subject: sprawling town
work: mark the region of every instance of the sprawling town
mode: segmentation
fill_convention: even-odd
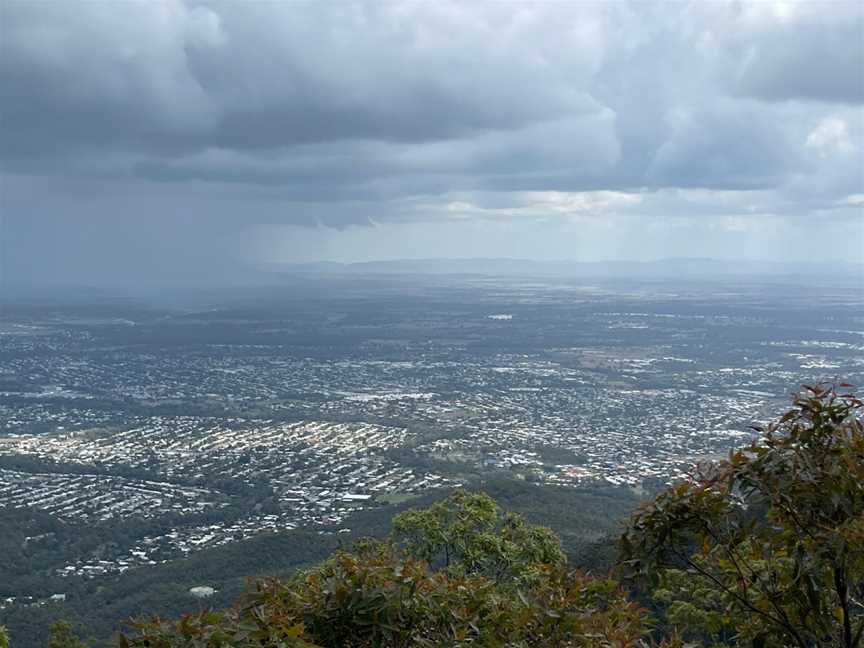
[[[38,510],[61,520],[99,524],[134,519],[152,522],[150,529],[100,552],[79,555],[52,569],[57,576],[88,578],[166,561],[261,534],[304,528],[324,533],[348,532],[352,513],[467,483],[476,474],[505,473],[517,479],[572,488],[605,486],[643,493],[674,481],[697,462],[713,459],[750,440],[757,426],[782,412],[796,386],[813,380],[864,380],[864,316],[854,290],[801,295],[791,288],[770,304],[746,290],[714,286],[675,294],[629,289],[477,282],[443,298],[437,285],[425,295],[397,298],[320,300],[301,308],[293,302],[178,310],[139,306],[5,307],[0,327],[0,509]]]

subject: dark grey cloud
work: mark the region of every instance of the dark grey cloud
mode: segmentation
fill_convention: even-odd
[[[474,11],[430,6],[288,4],[264,3],[185,4],[176,2],[130,4],[30,3],[14,1],[5,5],[2,78],[4,113],[15,148],[54,151],[60,146],[113,147],[171,152],[210,147],[257,150],[304,143],[357,138],[416,141],[436,140],[491,128],[517,128],[539,120],[590,111],[597,107],[578,86],[590,77],[590,57],[559,58],[555,50],[561,39],[540,43],[545,18],[515,36],[534,35],[535,48],[505,36],[495,28],[508,20],[509,9]]]
[[[756,34],[752,39],[742,39],[734,50],[740,61],[737,67],[736,89],[741,94],[771,101],[805,100],[810,101],[830,101],[855,104],[864,103],[864,14],[839,4],[816,7],[802,6],[805,16],[796,20],[790,16],[768,31]]]
[[[386,223],[491,222],[501,218],[534,222],[591,216],[614,224],[636,213],[654,221],[703,217],[736,233],[743,219],[799,218],[806,213],[845,220],[862,218],[858,196],[864,193],[864,11],[858,3],[575,3],[525,4],[434,2],[282,3],[175,0],[141,3],[8,0],[0,5],[0,159],[5,178],[1,205],[17,271],[40,240],[57,241],[58,250],[39,272],[62,274],[63,268],[106,267],[123,256],[146,268],[149,256],[177,258],[177,268],[163,262],[160,272],[235,257],[235,247],[260,225],[348,228]],[[676,224],[670,242],[699,235]]]
[[[783,122],[751,105],[732,105],[726,100],[715,98],[708,105],[682,108],[669,119],[667,139],[655,150],[647,174],[653,184],[661,186],[698,187],[710,187],[718,189],[754,189],[775,187],[781,184],[788,175],[801,167],[800,143],[796,143]]]
[[[787,140],[761,128],[779,116],[768,107],[746,110],[756,118],[748,138],[746,120],[734,106],[722,113],[712,106],[740,93],[771,100],[804,97],[825,102],[862,100],[862,12],[841,4],[812,9],[705,8],[614,5],[534,6],[370,3],[353,5],[250,3],[34,3],[15,0],[4,4],[0,68],[3,156],[7,169],[31,171],[73,163],[98,166],[101,152],[114,170],[123,155],[129,172],[156,179],[208,179],[235,182],[309,182],[311,173],[337,184],[360,181],[371,173],[415,175],[423,164],[447,166],[446,172],[490,176],[518,175],[534,186],[537,176],[569,173],[574,189],[602,182],[611,187],[669,181],[662,168],[678,169],[669,155],[681,156],[681,111],[691,116],[684,137],[707,130],[717,145],[703,141],[697,153],[714,161],[702,165],[704,178],[693,177],[701,168],[679,160],[691,172],[684,184],[752,184],[747,172],[757,166],[760,177],[783,174],[784,168],[768,169],[766,163],[788,159]],[[333,143],[350,154],[354,174],[334,167]],[[747,148],[741,141],[755,137],[762,141]],[[601,160],[590,170],[582,157]]]

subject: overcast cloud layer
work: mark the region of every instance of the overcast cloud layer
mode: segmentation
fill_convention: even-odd
[[[864,252],[864,7],[843,2],[646,4],[408,2],[333,3],[213,2],[30,2],[7,0],[0,5],[0,151],[5,279],[34,281],[163,280],[231,277],[262,262],[454,256],[645,259],[674,256],[862,261]]]

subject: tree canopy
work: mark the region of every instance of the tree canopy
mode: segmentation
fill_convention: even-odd
[[[483,575],[497,582],[504,580],[525,581],[537,576],[536,569],[560,567],[567,561],[558,538],[549,528],[528,524],[520,515],[502,512],[494,501],[485,494],[458,490],[445,500],[433,504],[425,509],[410,509],[394,517],[395,539],[402,542],[408,555],[421,559],[434,566],[471,575]]]
[[[667,490],[637,513],[621,541],[624,563],[630,575],[650,584],[667,608],[669,622],[686,633],[736,645],[860,648],[864,631],[864,435],[862,425],[862,402],[851,394],[837,391],[850,386],[810,385],[794,398],[794,408],[763,430],[760,438],[721,461],[698,466],[690,478]]]
[[[137,635],[120,639],[124,648],[234,647],[245,648],[253,646],[375,648],[487,646],[585,648],[635,646],[646,634],[646,611],[627,600],[626,594],[613,579],[592,577],[566,568],[566,560],[552,531],[529,524],[517,514],[502,514],[488,495],[459,491],[428,508],[408,510],[394,520],[395,535],[387,541],[370,540],[286,581],[275,579],[260,582],[243,603],[228,611],[187,617],[175,624],[152,620],[136,624]]]
[[[72,624],[65,620],[61,619],[56,621],[51,625],[47,648],[86,648],[86,646],[78,637],[74,632]]]

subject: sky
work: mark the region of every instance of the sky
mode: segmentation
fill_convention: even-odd
[[[238,280],[279,264],[318,261],[352,262],[384,259],[501,257],[579,260],[646,260],[674,257],[802,261],[864,261],[864,4],[837,2],[588,3],[584,2],[276,2],[3,0],[0,14],[0,280],[15,283],[86,283]]]

